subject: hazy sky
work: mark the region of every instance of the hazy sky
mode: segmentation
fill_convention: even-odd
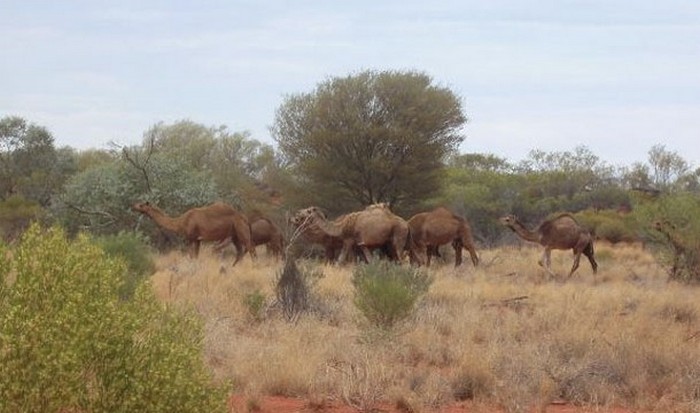
[[[312,91],[318,83],[335,76],[345,76],[365,70],[422,70],[461,97],[469,120],[461,152],[488,152],[518,162],[533,149],[564,151],[584,144],[605,161],[622,165],[645,160],[652,145],[663,144],[696,166],[700,163],[700,0],[565,1],[482,0],[324,1],[159,1],[143,0],[101,1],[64,1],[0,0],[0,116],[17,115],[51,130],[59,146],[104,148],[109,140],[125,144],[140,144],[144,131],[156,123],[187,119],[210,126],[227,125],[231,131],[250,131],[253,138],[273,144],[268,129],[285,95]]]

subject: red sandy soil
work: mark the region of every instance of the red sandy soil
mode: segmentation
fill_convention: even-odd
[[[244,396],[235,396],[230,399],[229,408],[230,413],[319,413],[323,412],[334,413],[363,413],[367,412],[388,413],[409,413],[413,411],[410,407],[403,407],[386,404],[381,404],[369,410],[364,410],[334,401],[312,402],[302,399],[277,396],[267,396],[251,399]],[[636,413],[632,410],[621,408],[583,407],[573,406],[565,404],[554,403],[542,409],[532,408],[531,413]],[[496,407],[492,409],[482,405],[474,405],[468,402],[464,402],[435,409],[421,409],[417,411],[435,413],[504,413],[504,409]]]

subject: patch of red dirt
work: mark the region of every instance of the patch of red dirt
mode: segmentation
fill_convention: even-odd
[[[312,413],[316,412],[339,413],[362,413],[367,412],[335,401],[312,402],[304,399],[278,396],[249,397],[241,395],[235,395],[229,401],[229,412],[234,413]],[[639,413],[632,410],[621,408],[581,407],[564,404],[555,403],[547,406],[544,410],[538,409],[532,409],[532,413]],[[490,409],[482,405],[475,406],[467,402],[463,402],[434,409],[420,409],[421,412],[444,413],[504,413],[504,409],[497,407]],[[374,407],[371,411],[382,413],[411,413],[410,409],[384,403]]]

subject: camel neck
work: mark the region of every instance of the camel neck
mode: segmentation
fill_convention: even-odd
[[[538,232],[530,230],[524,226],[521,222],[515,221],[511,227],[516,234],[517,234],[522,238],[528,241],[535,242],[540,242],[540,236]]]
[[[146,211],[146,214],[154,220],[158,225],[167,230],[177,233],[181,233],[181,217],[174,218],[169,216],[159,209],[154,207],[152,207]]]

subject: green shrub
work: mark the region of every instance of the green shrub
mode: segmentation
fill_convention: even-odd
[[[10,241],[16,239],[29,226],[30,222],[43,218],[44,212],[41,207],[37,202],[26,199],[19,195],[14,195],[0,202],[0,237],[6,241]]]
[[[256,290],[245,295],[244,300],[245,305],[248,310],[249,314],[254,321],[258,322],[262,320],[264,316],[265,305],[266,301],[266,295],[257,289]]]
[[[625,242],[633,242],[639,239],[638,232],[638,224],[634,218],[621,215],[615,210],[586,210],[574,214],[581,225],[590,230],[595,234],[596,238],[608,241],[612,243]]]
[[[414,267],[404,267],[383,261],[374,261],[366,265],[360,265],[353,272],[352,282],[355,289],[355,295],[354,302],[356,306],[369,321],[380,328],[390,328],[400,321],[411,315],[418,299],[422,297],[429,289],[432,279],[423,271]]]
[[[129,299],[133,296],[137,286],[148,276],[155,271],[155,264],[152,258],[150,247],[145,237],[139,233],[122,231],[115,235],[100,236],[96,241],[109,256],[118,257],[124,260],[126,264],[126,269],[122,278],[122,283],[119,289],[119,296],[124,300]]]
[[[697,218],[700,214],[700,200],[695,194],[669,194],[641,205],[635,210],[635,215],[644,231],[645,238],[657,247],[653,250],[661,263],[668,267],[669,279],[687,283],[695,283],[700,282],[700,222]],[[663,231],[659,231],[654,227],[656,222],[662,223]]]
[[[201,321],[193,312],[167,309],[155,299],[148,284],[142,284],[130,301],[120,300],[118,294],[120,279],[126,269],[124,261],[108,256],[83,234],[71,243],[60,229],[43,230],[32,224],[13,251],[0,251],[0,400],[0,411],[45,412],[75,411],[86,412],[224,412],[226,408],[224,389],[214,385],[202,361],[203,330]]]

